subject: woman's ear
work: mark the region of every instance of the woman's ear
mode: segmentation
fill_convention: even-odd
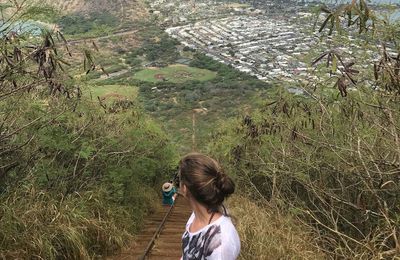
[[[186,185],[182,183],[180,185],[180,193],[186,198],[188,198],[188,190]]]

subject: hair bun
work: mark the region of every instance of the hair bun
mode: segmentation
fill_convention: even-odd
[[[208,210],[214,211],[218,211],[222,204],[225,198],[232,194],[235,189],[234,183],[230,177],[223,172],[218,162],[210,157],[197,153],[190,153],[182,158],[179,163],[180,182],[187,187],[189,196],[198,202],[206,206]]]
[[[218,171],[217,174],[216,185],[219,190],[223,193],[224,197],[226,197],[234,193],[235,187],[234,183],[230,177],[228,175],[221,171]]]

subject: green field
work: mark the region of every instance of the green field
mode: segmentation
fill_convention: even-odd
[[[97,100],[97,96],[98,97],[103,100],[107,103],[112,102],[118,100],[128,100],[132,101],[136,99],[138,93],[138,89],[136,87],[120,85],[106,85],[102,86],[94,86],[90,88],[87,96],[91,95],[93,100]]]
[[[142,81],[151,82],[158,82],[167,81],[175,83],[180,83],[194,80],[201,81],[205,81],[210,80],[216,77],[216,73],[209,70],[190,67],[185,65],[171,65],[164,68],[149,68],[138,72],[134,75],[134,79],[137,79]]]

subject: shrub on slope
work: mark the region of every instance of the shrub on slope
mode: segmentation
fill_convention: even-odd
[[[47,259],[85,259],[98,254],[105,254],[123,245],[139,225],[142,217],[148,210],[152,210],[153,198],[157,198],[151,188],[172,166],[175,156],[166,138],[157,126],[141,113],[139,107],[115,114],[105,113],[98,105],[83,101],[72,111],[68,104],[59,99],[51,100],[44,100],[26,93],[16,106],[12,99],[1,104],[2,111],[8,111],[18,122],[15,126],[25,125],[33,118],[41,118],[22,130],[8,143],[14,152],[2,158],[2,166],[15,161],[15,167],[2,175],[0,186],[0,219],[1,255],[23,258],[40,257]]]
[[[235,173],[242,189],[249,191],[252,197],[264,201],[270,201],[280,209],[295,215],[306,224],[312,226],[323,248],[336,257],[346,257],[369,258],[395,254],[398,246],[400,206],[400,187],[398,183],[399,147],[397,130],[400,126],[399,107],[398,97],[394,96],[388,99],[386,93],[365,90],[352,93],[345,99],[318,99],[318,102],[304,97],[283,96],[266,104],[263,108],[234,122],[230,122],[216,134],[210,150],[229,166],[229,171]]]
[[[0,42],[0,82],[0,257],[8,259],[86,259],[106,254],[122,246],[138,226],[143,215],[152,208],[151,203],[155,197],[151,188],[171,167],[176,158],[173,149],[159,127],[143,114],[135,102],[116,102],[106,109],[86,98],[74,77],[67,75],[63,67],[68,63],[63,59],[67,54],[57,47],[57,40],[49,33],[44,34],[42,39],[19,36],[6,28]],[[89,52],[86,50],[85,69],[90,71],[96,67]]]

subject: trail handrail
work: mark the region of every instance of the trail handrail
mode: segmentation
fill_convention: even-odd
[[[156,240],[160,234],[164,226],[167,219],[172,211],[173,207],[174,209],[175,202],[169,209],[167,213],[165,215],[162,221],[158,227],[151,240],[147,246],[144,253],[139,259],[141,260],[145,260],[147,256],[152,249]],[[175,201],[179,197],[179,193],[178,192]]]

